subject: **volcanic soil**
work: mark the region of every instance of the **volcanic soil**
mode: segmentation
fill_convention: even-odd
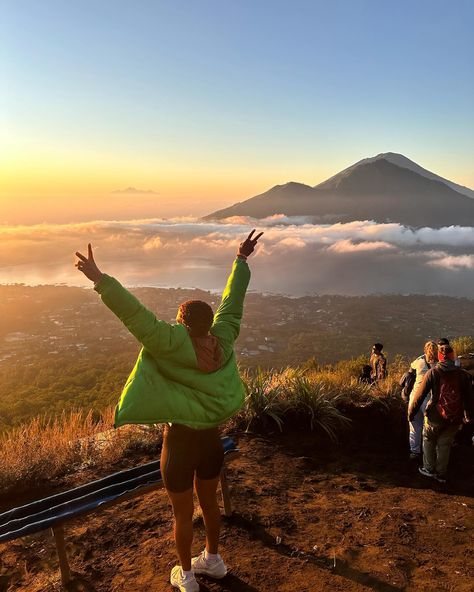
[[[270,592],[363,591],[472,592],[474,588],[474,553],[473,545],[474,513],[474,446],[458,446],[453,449],[450,483],[445,488],[418,475],[416,462],[409,461],[402,447],[387,448],[382,438],[376,446],[368,446],[358,436],[337,447],[322,444],[313,435],[296,431],[283,435],[237,434],[241,455],[228,468],[234,511],[232,516],[224,519],[222,533],[222,553],[231,571],[221,582],[199,577],[202,592]],[[75,579],[69,589],[78,592],[133,592],[172,591],[168,579],[170,570],[176,561],[172,537],[172,518],[165,492],[161,490],[71,523],[66,528],[67,546]],[[53,592],[61,589],[54,544],[47,532],[1,546],[0,591]],[[196,509],[194,550],[197,554],[204,546],[204,528],[201,516]]]

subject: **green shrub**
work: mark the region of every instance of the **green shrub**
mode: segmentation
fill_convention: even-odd
[[[243,410],[239,413],[239,418],[245,421],[247,431],[251,424],[266,417],[275,422],[280,431],[282,430],[285,407],[281,395],[281,382],[279,374],[270,370],[264,370],[259,368],[255,371],[245,371],[242,377],[246,391],[246,396]]]
[[[349,424],[350,420],[339,411],[337,404],[343,395],[330,384],[322,380],[313,380],[302,373],[295,373],[293,377],[289,377],[284,387],[284,391],[288,405],[287,409],[309,418],[310,429],[320,428],[332,441],[337,442],[339,432]]]

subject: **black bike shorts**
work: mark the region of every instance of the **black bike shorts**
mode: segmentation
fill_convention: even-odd
[[[179,424],[174,424],[165,426],[161,456],[161,472],[166,489],[175,493],[183,492],[193,487],[194,477],[209,480],[219,476],[222,468],[224,457],[224,452],[218,428],[214,428],[198,430]]]

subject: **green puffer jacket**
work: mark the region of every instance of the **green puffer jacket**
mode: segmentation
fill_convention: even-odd
[[[115,412],[115,428],[127,424],[181,423],[197,429],[202,429],[217,426],[233,415],[243,405],[245,389],[238,372],[234,351],[234,343],[239,334],[245,295],[250,278],[250,271],[246,261],[236,258],[210,332],[218,340],[222,353],[222,366],[214,372],[206,373],[198,369],[196,354],[191,339],[185,326],[178,324],[170,324],[158,319],[115,279],[104,274],[95,288],[108,308],[118,317],[143,346],[136,363],[125,385]]]

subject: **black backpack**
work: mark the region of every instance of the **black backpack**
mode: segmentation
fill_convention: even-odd
[[[405,372],[400,380],[399,384],[402,388],[401,392],[401,396],[404,401],[407,402],[412,391],[416,380],[416,370],[411,368],[406,372]]]

